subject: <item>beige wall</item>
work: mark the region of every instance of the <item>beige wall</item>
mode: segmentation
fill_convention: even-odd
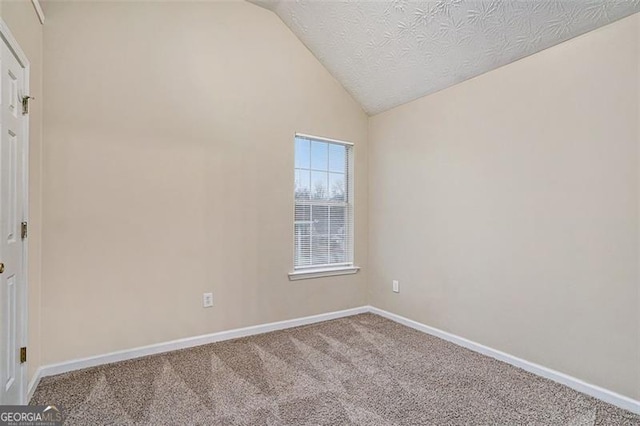
[[[560,371],[634,398],[640,398],[639,193],[639,47],[640,15],[636,15],[463,83],[371,118],[369,127],[370,147],[369,259],[370,300],[373,305]],[[391,293],[391,279],[400,279],[400,294]]]
[[[273,13],[242,1],[197,3],[139,2],[47,3],[44,54],[46,70],[44,182],[43,313],[43,365],[211,332],[361,306],[366,303],[367,215],[367,115]],[[356,275],[291,282],[286,277],[293,264],[293,136],[295,131],[353,141],[356,147],[356,262],[364,269]],[[202,309],[202,292],[214,293],[214,308]]]
[[[2,0],[0,4],[0,15],[7,25],[14,36],[30,62],[30,95],[36,98],[30,105],[30,146],[29,157],[30,163],[29,186],[30,207],[29,218],[29,236],[28,301],[29,306],[28,315],[28,374],[29,380],[40,365],[41,357],[40,322],[41,262],[42,186],[42,178],[41,174],[42,166],[42,130],[43,116],[42,112],[43,98],[42,86],[43,70],[42,52],[43,38],[43,29],[30,1],[8,1]]]

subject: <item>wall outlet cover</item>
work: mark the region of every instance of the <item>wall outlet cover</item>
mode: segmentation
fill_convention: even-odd
[[[211,293],[204,293],[203,296],[203,307],[207,308],[208,307],[212,307],[213,305],[213,294]]]

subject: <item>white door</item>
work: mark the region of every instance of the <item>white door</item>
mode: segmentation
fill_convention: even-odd
[[[26,129],[25,124],[27,119],[22,110],[22,98],[25,94],[25,70],[4,40],[0,40],[1,44],[0,59],[0,202],[0,301],[0,404],[22,404],[25,386],[24,366],[21,362],[20,350],[25,340],[26,319],[25,244],[22,237],[21,224],[26,218]]]

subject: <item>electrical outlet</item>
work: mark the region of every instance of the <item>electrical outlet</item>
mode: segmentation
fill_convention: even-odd
[[[203,307],[207,308],[208,307],[212,307],[213,305],[213,294],[211,293],[204,293],[203,296]]]
[[[393,292],[398,293],[399,293],[399,281],[397,280],[393,280],[392,282],[392,286]]]

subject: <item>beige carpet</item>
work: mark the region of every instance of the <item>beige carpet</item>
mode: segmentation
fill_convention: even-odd
[[[31,404],[60,404],[67,414],[69,425],[119,424],[178,425],[198,424],[219,425],[511,425],[519,424],[558,425],[640,425],[640,417],[519,369],[371,314],[363,314],[342,319],[103,366],[43,379],[33,397]]]

